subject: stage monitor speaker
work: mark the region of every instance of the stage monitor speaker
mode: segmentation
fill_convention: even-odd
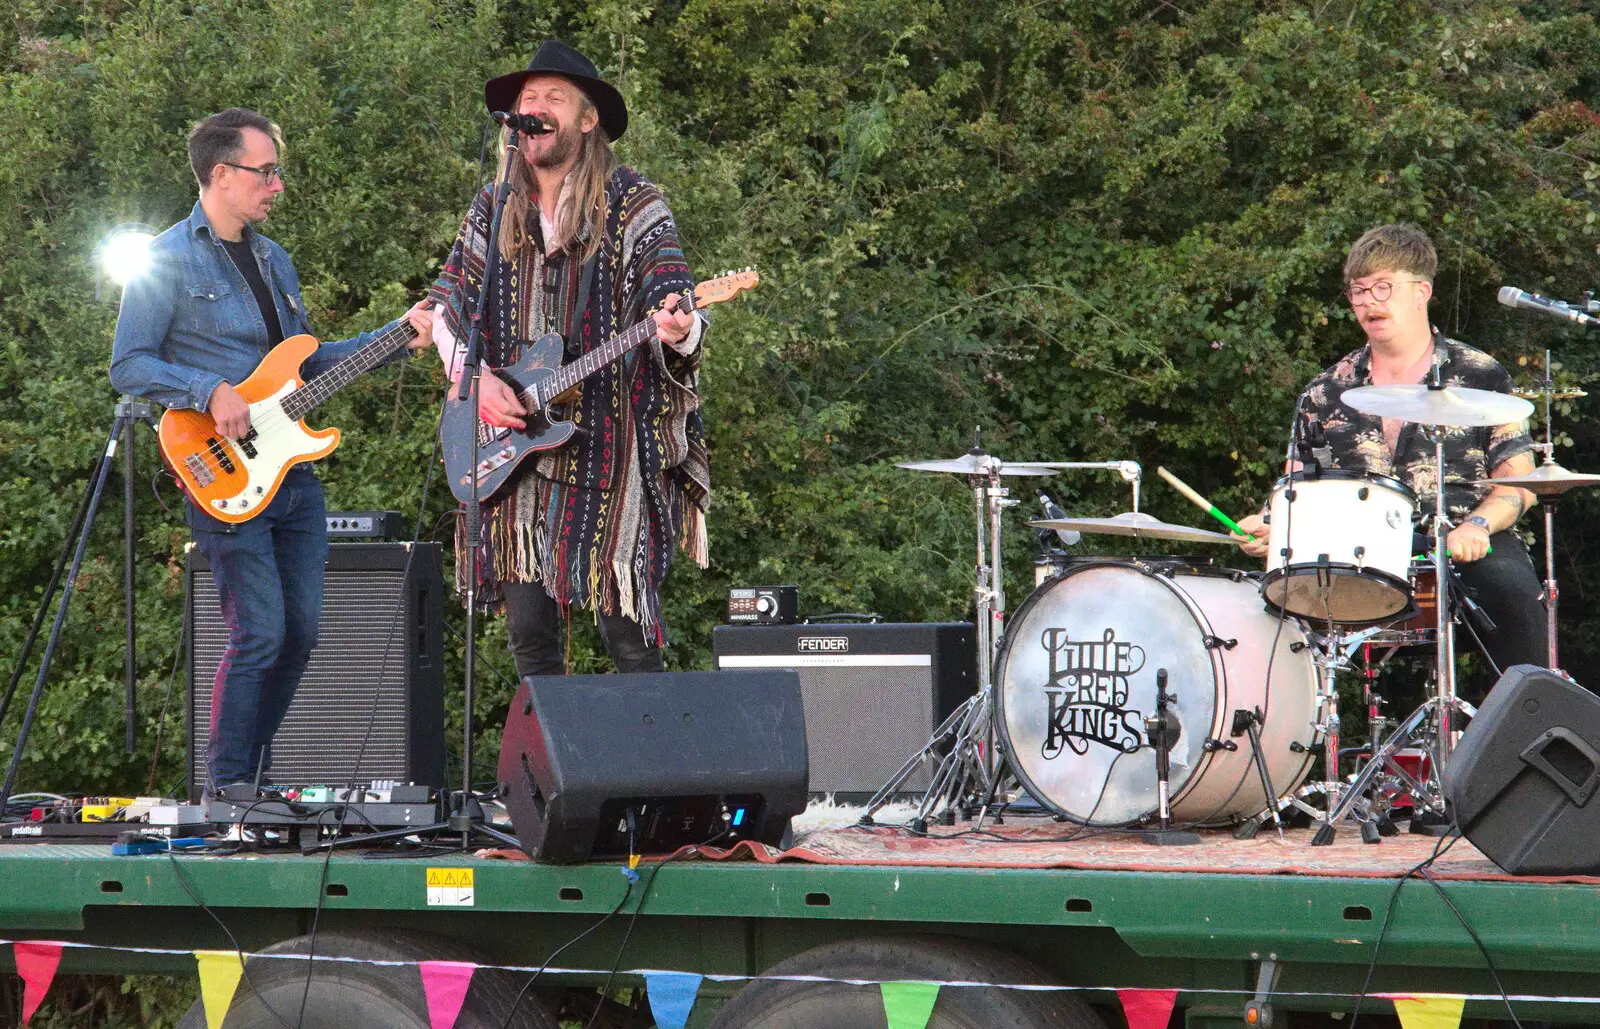
[[[1496,684],[1462,736],[1446,770],[1446,794],[1450,814],[1464,836],[1502,869],[1512,874],[1600,874],[1600,803],[1595,800],[1600,781],[1600,698],[1561,675],[1529,664],[1510,667]]]
[[[524,677],[513,699],[504,730],[498,767],[504,800],[523,850],[536,860],[561,863],[627,856],[631,834],[636,853],[668,853],[682,846],[712,841],[722,848],[744,839],[778,845],[792,817],[804,811],[807,801],[807,760],[799,681],[792,671],[702,672]]]
[[[976,690],[976,634],[972,623],[829,623],[767,626],[723,625],[713,629],[714,666],[719,669],[788,668],[798,671],[803,695],[812,792],[866,797],[884,786],[908,759],[927,745],[935,729]],[[907,793],[927,790],[930,772],[924,765],[904,785]]]
[[[318,644],[273,745],[273,785],[368,785],[377,779],[445,786],[445,747],[443,721],[443,586],[439,543],[336,543],[330,543]],[[188,670],[188,753],[191,799],[198,799],[206,781],[205,759],[215,675],[228,639],[211,570],[203,554],[191,547],[188,557],[186,614],[190,630]]]

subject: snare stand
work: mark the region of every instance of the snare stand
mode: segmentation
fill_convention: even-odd
[[[1331,844],[1335,825],[1352,810],[1356,801],[1375,784],[1379,774],[1398,774],[1408,782],[1419,814],[1423,805],[1443,814],[1443,778],[1454,743],[1453,716],[1458,709],[1472,715],[1476,710],[1456,696],[1455,685],[1452,586],[1446,549],[1448,518],[1445,507],[1443,442],[1449,427],[1443,425],[1422,425],[1421,430],[1434,445],[1436,493],[1433,523],[1433,556],[1437,588],[1435,677],[1433,695],[1407,717],[1381,746],[1375,746],[1370,762],[1343,792],[1335,803],[1331,797],[1326,818],[1313,839],[1313,845]],[[1433,760],[1427,784],[1422,784],[1389,761],[1397,751],[1430,735]],[[1437,354],[1431,390],[1439,389],[1440,366]],[[1371,838],[1363,822],[1364,838]]]

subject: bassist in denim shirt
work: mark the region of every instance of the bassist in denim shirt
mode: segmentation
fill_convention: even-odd
[[[277,153],[282,141],[278,126],[254,112],[233,107],[200,121],[189,134],[188,148],[200,195],[188,218],[165,231],[151,245],[152,269],[126,285],[116,329],[110,375],[113,387],[174,408],[207,412],[223,435],[238,440],[250,430],[250,411],[233,387],[249,376],[272,348],[287,337],[310,333],[295,268],[283,248],[256,230],[284,189]],[[270,766],[269,745],[288,708],[317,639],[327,545],[323,490],[309,464],[296,464],[268,505],[247,521],[231,525],[210,516],[191,501],[185,506],[196,543],[212,570],[230,640],[218,668],[212,700],[207,767],[209,792],[236,801],[253,802]],[[322,344],[302,366],[307,379],[354,353],[378,333],[369,333],[347,340]],[[405,315],[420,335],[411,348],[431,345],[431,321],[422,302]]]

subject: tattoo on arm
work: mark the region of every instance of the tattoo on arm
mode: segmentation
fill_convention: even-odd
[[[1513,521],[1521,516],[1525,509],[1525,504],[1519,492],[1514,492],[1497,494],[1489,499],[1501,502],[1511,506],[1514,512]]]

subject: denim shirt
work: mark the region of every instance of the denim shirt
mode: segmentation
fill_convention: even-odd
[[[170,227],[150,244],[151,268],[124,288],[113,345],[110,375],[113,388],[158,402],[165,407],[206,411],[213,391],[223,382],[236,386],[249,376],[270,350],[266,323],[249,285],[212,229],[198,201],[187,219]],[[285,249],[247,225],[243,235],[271,292],[285,338],[311,332],[302,303],[297,273]],[[300,374],[308,379],[328,369],[395,325],[400,320],[348,340],[322,343],[304,363]]]

